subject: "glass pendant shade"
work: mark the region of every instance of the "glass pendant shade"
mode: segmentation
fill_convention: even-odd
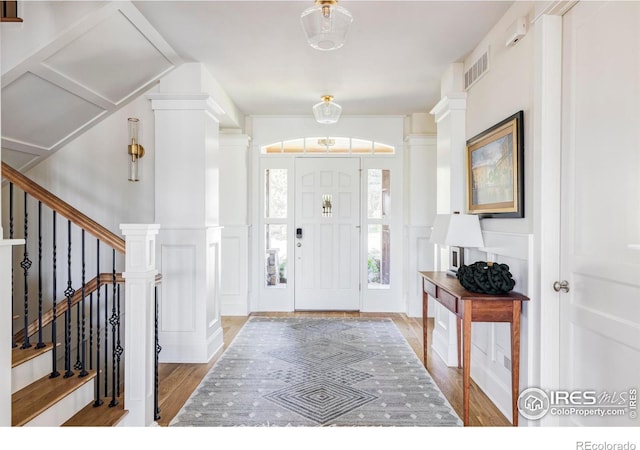
[[[334,97],[330,96],[322,96],[323,101],[313,106],[313,111],[316,121],[323,124],[331,124],[336,123],[339,119],[342,111],[342,107],[332,101]]]
[[[352,16],[345,8],[338,6],[336,0],[316,0],[316,4],[304,11],[301,15],[301,23],[309,43],[313,48],[324,51],[338,49],[344,45],[349,27],[353,20]]]

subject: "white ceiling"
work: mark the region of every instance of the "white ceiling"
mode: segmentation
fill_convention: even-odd
[[[463,60],[511,5],[512,1],[341,0],[339,4],[349,10],[354,18],[345,46],[335,51],[324,52],[313,49],[306,43],[299,19],[301,12],[313,5],[313,0],[261,1],[238,0],[230,1],[141,0],[137,1],[57,2],[23,2],[23,8],[30,13],[23,26],[2,29],[2,159],[22,171],[34,165],[145,91],[164,75],[184,62],[203,62],[243,115],[310,115],[312,105],[320,101],[321,95],[332,95],[343,108],[343,115],[404,115],[430,111],[440,98],[440,78],[449,64]],[[50,34],[48,42],[37,41],[47,30]],[[221,127],[239,126],[222,119]],[[16,46],[27,48],[20,54]]]
[[[346,43],[341,49],[326,52],[313,49],[306,42],[299,18],[302,11],[313,5],[313,0],[265,1],[134,1],[135,5],[184,60],[203,62],[245,115],[309,115],[313,104],[319,102],[322,95],[333,95],[337,103],[342,104],[344,115],[405,115],[417,112],[428,112],[440,99],[440,77],[450,63],[460,61],[469,53],[511,5],[512,1],[388,1],[340,0],[339,5],[349,10],[354,18]]]

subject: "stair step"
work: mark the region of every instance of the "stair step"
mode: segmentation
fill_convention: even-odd
[[[45,343],[45,346],[41,348],[37,348],[34,344],[32,347],[25,349],[21,349],[20,346],[12,349],[12,368],[13,368],[26,362],[39,356],[44,353],[50,351],[53,347],[53,343]],[[61,345],[57,342],[57,346]]]
[[[96,371],[89,371],[88,375],[81,378],[76,375],[65,379],[62,374],[55,378],[44,377],[18,391],[12,395],[12,426],[23,426],[61,400],[71,393],[83,386],[94,379],[96,375]]]
[[[124,409],[123,398],[119,397],[117,406],[109,406],[111,399],[105,399],[102,405],[95,407],[91,404],[85,407],[61,426],[72,426],[77,427],[81,426],[100,427],[112,427],[117,426],[120,421],[129,413]]]

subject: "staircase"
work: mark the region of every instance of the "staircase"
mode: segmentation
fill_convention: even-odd
[[[146,426],[159,418],[157,373],[159,347],[157,330],[158,316],[157,297],[161,276],[156,274],[153,253],[157,226],[132,225],[120,226],[128,240],[120,238],[3,162],[2,175],[8,182],[9,199],[8,224],[9,239],[25,239],[25,245],[12,249],[10,301],[13,307],[11,343],[0,343],[11,346],[11,426]],[[135,400],[128,400],[125,390],[127,383],[137,389]],[[129,384],[127,380],[154,380],[153,390],[139,382]],[[144,313],[145,308],[130,307],[147,303],[154,316]],[[127,255],[128,245],[135,251],[142,251],[142,255]],[[135,417],[128,421],[131,410],[127,402],[132,404]],[[128,282],[122,272],[134,279]],[[154,399],[149,399],[147,393],[152,391]],[[106,266],[110,267],[108,272],[100,272]],[[126,323],[136,324],[126,330]],[[93,245],[86,242],[95,237]],[[90,281],[88,273],[96,274]]]

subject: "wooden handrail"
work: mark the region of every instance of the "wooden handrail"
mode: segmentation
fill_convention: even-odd
[[[4,162],[1,163],[2,172],[2,176],[6,178],[12,183],[76,225],[82,228],[96,238],[123,254],[125,253],[125,240],[112,232],[53,194],[16,170]]]
[[[95,277],[84,285],[84,296],[86,297],[105,285],[112,284],[114,279],[114,273],[100,273],[99,278]],[[56,318],[62,315],[69,309],[69,303],[66,297],[57,302],[56,311]],[[77,289],[71,299],[71,308],[82,301],[83,289]],[[44,327],[53,321],[53,309],[42,314],[42,327]],[[39,320],[35,319],[27,328],[28,336],[34,335],[39,330]],[[16,333],[15,339],[18,343],[24,339],[24,329]],[[124,278],[121,272],[115,274],[117,284],[124,284]],[[160,284],[162,279],[161,274],[157,274],[155,280],[156,284]]]
[[[18,17],[17,5],[18,1],[1,1],[1,14],[0,21],[5,22],[22,22],[23,20]]]

